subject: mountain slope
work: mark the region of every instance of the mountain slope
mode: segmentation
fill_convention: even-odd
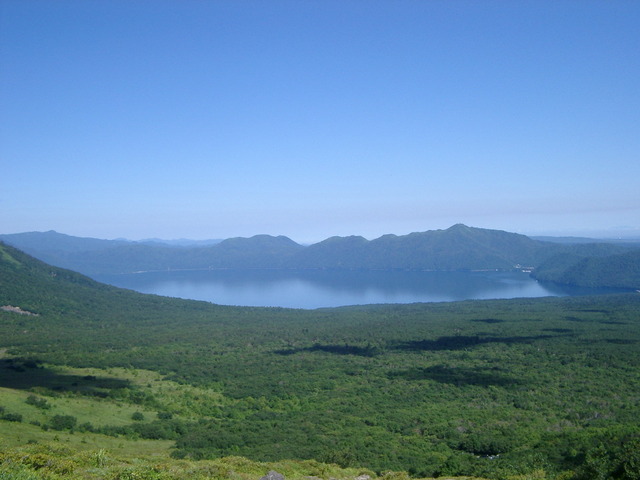
[[[86,237],[77,237],[64,234],[52,230],[45,232],[31,232],[12,234],[4,234],[0,235],[0,240],[11,245],[17,244],[20,245],[20,249],[26,253],[35,252],[43,253],[90,251],[96,251],[132,243],[125,240],[108,240]]]
[[[525,236],[501,231],[474,228],[459,224],[448,229],[415,233],[402,236],[386,235],[372,241],[368,241],[361,237],[333,237],[303,250],[295,257],[293,266],[301,266],[305,268],[397,269],[460,270],[493,269],[513,269],[517,264],[530,265],[536,262],[544,248],[544,244],[532,240]]]
[[[556,243],[534,240],[526,236],[498,230],[481,229],[458,224],[444,230],[417,232],[402,236],[386,235],[370,241],[360,236],[332,237],[318,243],[305,247],[284,236],[257,235],[250,238],[231,238],[212,245],[193,247],[180,247],[113,240],[103,240],[72,237],[54,232],[17,234],[0,236],[18,248],[26,248],[30,254],[52,264],[90,275],[189,269],[308,269],[407,270],[506,270],[523,267],[534,267],[534,277],[544,281],[594,287],[608,287],[637,288],[636,255],[622,255],[639,250],[638,245],[603,243]],[[607,262],[603,257],[611,257]]]
[[[307,247],[302,246],[283,236],[258,235],[250,238],[232,238],[207,247],[177,248],[159,245],[147,245],[130,242],[100,241],[93,239],[77,239],[52,232],[40,235],[30,234],[4,236],[6,241],[19,248],[26,246],[31,254],[53,264],[87,274],[120,273],[151,270],[225,268],[405,269],[456,270],[493,269],[510,269],[517,265],[532,265],[556,246],[532,240],[525,236],[496,230],[489,230],[456,225],[448,229],[409,234],[404,236],[386,235],[371,241],[361,237],[333,237]]]
[[[640,289],[640,250],[633,250],[628,252],[611,255],[602,255],[582,256],[577,254],[554,257],[537,268],[534,275],[538,280],[588,287],[602,287]]]
[[[129,273],[134,272],[176,269],[239,268],[281,268],[285,260],[303,247],[284,236],[274,237],[266,235],[259,235],[249,238],[234,238],[225,240],[212,245],[189,247],[111,240],[103,240],[73,237],[55,232],[0,235],[0,240],[24,251],[50,264],[80,272],[88,275]]]
[[[510,269],[518,265],[530,265],[536,262],[544,246],[522,235],[502,231],[474,228],[459,224],[447,229],[421,233],[415,233],[402,237],[383,237],[372,242],[372,258],[384,259],[389,251],[395,263],[404,268],[418,268],[439,270],[454,269],[463,270],[486,269]]]
[[[322,268],[335,269],[366,268],[366,249],[369,242],[364,237],[358,236],[350,236],[346,237],[332,237],[320,242],[307,247],[290,260],[288,264],[289,268]]]
[[[257,235],[249,238],[233,238],[225,240],[219,244],[200,251],[196,261],[192,261],[193,268],[204,266],[208,268],[281,268],[286,265],[287,259],[304,248],[289,238],[284,236]]]
[[[107,292],[114,289],[98,283],[83,275],[69,270],[54,267],[34,258],[15,248],[0,242],[0,301],[4,305],[11,305],[19,307],[23,310],[39,314],[57,312],[62,312],[82,303],[83,296],[81,292],[93,293],[99,291]]]

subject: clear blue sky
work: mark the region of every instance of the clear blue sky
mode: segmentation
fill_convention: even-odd
[[[281,233],[303,243],[337,235],[357,234],[369,238],[449,227],[454,223],[526,233],[640,235],[640,1],[282,0],[267,1],[215,0],[132,1],[128,0],[1,0],[0,9],[0,233],[53,230],[74,235],[107,238],[221,238]]]

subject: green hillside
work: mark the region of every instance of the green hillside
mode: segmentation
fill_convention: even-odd
[[[596,256],[565,255],[553,258],[539,266],[536,270],[535,275],[538,280],[551,281],[557,283],[590,287],[606,287],[617,288],[640,289],[640,248],[631,251],[614,255]]]
[[[270,469],[288,469],[288,477],[353,478],[361,474],[384,478],[472,476],[494,479],[550,479],[639,478],[640,466],[640,294],[606,296],[354,307],[308,311],[276,308],[239,308],[139,294],[98,284],[78,274],[46,265],[4,244],[0,246],[0,368],[0,478],[259,478]]]

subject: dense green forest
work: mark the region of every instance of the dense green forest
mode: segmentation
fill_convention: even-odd
[[[403,477],[474,476],[495,479],[575,479],[640,478],[640,294],[356,307],[312,310],[231,307],[140,294],[99,284],[79,274],[42,263],[13,248],[0,244],[0,434],[0,478],[26,478],[34,472],[46,478],[101,478],[86,465],[100,469],[100,454],[113,460],[110,478],[190,478],[183,472],[201,465],[200,478],[227,478],[239,469],[211,464],[241,457],[253,469],[286,460],[296,461],[293,476],[349,478],[359,475]],[[137,454],[141,458],[153,451],[156,461],[138,464],[114,460]],[[65,455],[48,444],[52,441],[67,449]],[[42,467],[23,459],[41,458]],[[51,469],[66,457],[70,463]]]
[[[633,288],[640,289],[640,249],[635,249],[627,252],[603,256],[583,256],[568,254],[552,257],[537,268],[534,276],[539,280],[565,284],[589,287]]]

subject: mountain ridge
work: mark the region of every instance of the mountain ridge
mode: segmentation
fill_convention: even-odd
[[[427,270],[450,271],[540,269],[538,279],[559,283],[584,284],[579,277],[588,273],[590,286],[605,286],[614,285],[625,288],[640,288],[635,275],[629,273],[640,261],[632,255],[615,262],[616,269],[607,268],[601,279],[594,272],[606,263],[597,262],[583,270],[574,266],[584,259],[620,255],[636,250],[638,246],[609,243],[580,243],[570,244],[536,240],[521,234],[456,224],[448,228],[400,235],[388,234],[369,240],[361,236],[334,236],[307,246],[299,244],[288,237],[262,234],[249,237],[233,237],[213,244],[190,246],[181,246],[153,243],[74,237],[53,231],[0,235],[0,239],[47,263],[88,275],[119,274],[147,271],[202,269],[273,269],[376,270]],[[632,266],[624,265],[624,259],[628,259]]]
[[[260,235],[230,238],[211,245],[174,247],[157,243],[147,243],[74,237],[52,231],[4,235],[0,235],[1,240],[51,264],[88,274],[123,273],[152,270],[202,268],[379,269],[417,269],[440,270],[507,269],[519,264],[527,264],[536,260],[541,244],[523,235],[495,230],[488,230],[457,224],[445,230],[436,230],[399,235],[387,234],[370,241],[361,236],[334,236],[308,246],[301,245],[285,236]]]

